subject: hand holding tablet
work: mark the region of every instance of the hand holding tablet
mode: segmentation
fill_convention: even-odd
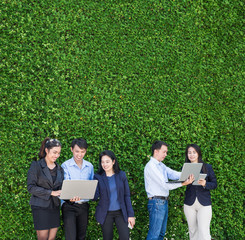
[[[199,176],[199,179],[194,181],[192,184],[192,185],[203,185],[204,184],[204,187],[206,185],[206,181],[205,179],[207,175],[208,174],[202,174],[202,172]],[[203,181],[199,181],[201,180],[205,181],[205,183],[202,184],[201,184],[202,182]]]

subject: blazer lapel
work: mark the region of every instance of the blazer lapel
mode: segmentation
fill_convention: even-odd
[[[105,173],[102,174],[102,179],[106,187],[107,195],[108,195],[108,199],[110,199],[110,192],[109,183],[107,177]]]

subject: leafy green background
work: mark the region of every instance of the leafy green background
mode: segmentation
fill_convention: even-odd
[[[144,188],[143,169],[149,159],[151,143],[158,138],[170,144],[168,157],[164,160],[166,164],[179,171],[184,161],[184,151],[187,144],[194,142],[201,146],[204,160],[213,165],[218,181],[218,188],[212,192],[213,214],[211,225],[211,231],[213,239],[234,239],[239,240],[245,238],[244,223],[244,109],[244,20],[243,16],[244,2],[227,0],[172,0],[168,1],[146,0],[103,1],[63,0],[30,1],[26,0],[3,0],[0,4],[0,45],[1,49],[0,74],[1,111],[0,120],[1,127],[0,140],[0,216],[0,239],[35,239],[29,200],[30,196],[26,189],[26,175],[32,159],[36,159],[41,142],[46,136],[58,138],[63,144],[61,157],[57,160],[60,164],[71,157],[70,144],[75,137],[84,137],[90,143],[86,158],[98,169],[98,156],[101,151],[107,149],[113,150],[118,158],[121,168],[127,172],[136,216],[136,226],[131,232],[132,239],[146,239],[148,227],[147,198]],[[169,218],[166,236],[169,239],[188,239],[186,222],[183,212],[184,187],[170,192]],[[94,217],[96,203],[92,203],[88,231],[88,239],[101,239],[101,231]],[[64,239],[62,226],[57,235],[57,239]]]

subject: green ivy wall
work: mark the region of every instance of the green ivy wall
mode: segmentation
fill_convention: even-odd
[[[61,156],[58,160],[60,164],[72,156],[69,147],[73,138],[82,137],[88,140],[89,148],[86,157],[98,170],[98,156],[101,151],[107,149],[113,150],[118,158],[121,168],[126,171],[129,181],[136,218],[136,226],[131,232],[131,238],[137,240],[146,238],[148,227],[147,199],[144,187],[143,169],[149,158],[151,145],[157,138],[166,141],[170,146],[165,163],[173,169],[180,170],[184,160],[184,151],[187,144],[194,142],[201,146],[204,160],[212,165],[218,179],[218,188],[212,191],[213,215],[211,226],[212,237],[217,240],[230,239],[245,240],[244,221],[244,171],[244,20],[242,12],[244,5],[244,1],[216,0],[173,0],[163,1],[127,0],[115,1],[51,0],[40,1],[14,0],[10,1],[4,0],[0,4],[0,94],[1,98],[0,105],[0,172],[0,239],[35,239],[29,200],[30,196],[26,188],[26,177],[31,161],[36,159],[41,142],[46,136],[58,138],[63,144]],[[184,187],[170,192],[169,218],[166,236],[169,239],[188,239],[186,221],[183,213]],[[95,220],[94,215],[96,203],[91,203],[90,222],[88,228],[88,239],[95,240],[102,239],[101,231]],[[58,231],[57,239],[65,239],[62,227]]]

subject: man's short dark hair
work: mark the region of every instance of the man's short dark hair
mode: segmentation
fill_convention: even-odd
[[[156,141],[152,144],[152,157],[154,155],[154,151],[157,150],[161,149],[161,148],[163,145],[167,147],[168,147],[168,144],[162,141],[158,140]]]
[[[83,149],[87,149],[88,147],[88,145],[85,139],[79,138],[75,139],[74,139],[71,144],[71,146],[72,150],[75,146],[76,144],[79,148]]]

